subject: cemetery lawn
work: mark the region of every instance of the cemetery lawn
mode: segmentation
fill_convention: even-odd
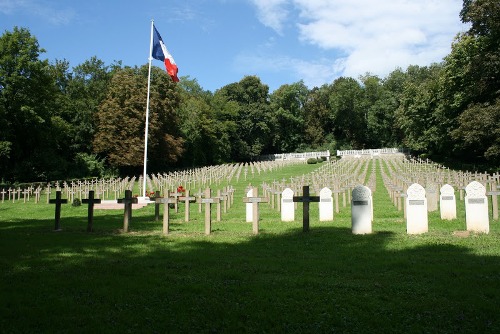
[[[458,220],[442,222],[437,211],[429,214],[429,233],[417,236],[407,235],[404,217],[390,201],[377,170],[377,191],[374,195],[374,233],[370,235],[351,234],[350,206],[342,207],[332,222],[318,222],[317,202],[311,204],[311,231],[302,233],[301,204],[296,212],[296,222],[282,223],[278,212],[267,204],[261,204],[260,235],[253,236],[251,223],[245,223],[244,189],[250,182],[255,185],[310,172],[319,166],[298,165],[233,184],[236,189],[234,205],[220,222],[212,221],[212,235],[204,236],[203,214],[198,213],[196,203],[191,206],[191,222],[185,223],[182,203],[178,213],[171,213],[171,235],[161,236],[162,225],[154,220],[154,205],[134,211],[129,234],[121,233],[123,210],[95,210],[94,233],[86,233],[87,206],[63,205],[61,219],[62,231],[54,232],[54,206],[40,203],[0,203],[0,333],[7,333],[132,333],[136,332],[153,333],[319,333],[330,332],[353,333],[500,333],[500,222],[490,220],[490,234],[466,234],[463,202],[457,201]]]

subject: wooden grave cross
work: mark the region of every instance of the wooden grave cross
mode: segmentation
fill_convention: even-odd
[[[182,196],[182,193],[178,192],[174,192],[170,193],[170,196],[174,198],[175,198],[174,207],[176,213],[178,213],[178,198]]]
[[[220,198],[211,198],[211,191],[208,187],[205,191],[204,196],[200,201],[205,204],[205,234],[207,235],[211,234],[211,204],[220,202]]]
[[[5,189],[2,189],[2,193],[1,191],[2,197],[2,204],[4,202],[4,198],[6,193]]]
[[[169,197],[169,191],[167,190],[164,198],[159,196],[159,192],[157,192],[158,196],[155,197],[155,206],[157,205],[164,204],[163,219],[163,234],[165,235],[169,234],[169,204],[174,203],[178,200],[175,198]]]
[[[258,197],[258,189],[254,187],[252,189],[252,197],[244,197],[243,200],[244,203],[252,203],[252,226],[253,234],[258,234],[259,232],[259,207],[259,203],[269,203],[270,200],[269,197]]]
[[[202,211],[202,202],[201,200],[204,194],[201,190],[201,189],[197,192],[199,193],[194,194],[196,197],[196,201],[198,204],[199,213],[203,212]]]
[[[94,204],[100,204],[102,199],[94,198],[94,191],[90,190],[88,194],[88,199],[82,199],[82,203],[87,204],[88,204],[88,221],[87,232],[92,232],[93,230],[93,220],[94,208]]]
[[[60,225],[61,205],[61,204],[65,204],[69,201],[66,199],[61,199],[61,191],[57,191],[56,194],[56,198],[54,199],[50,199],[49,202],[51,204],[55,204],[55,231],[59,231],[61,230]]]
[[[196,201],[196,197],[190,197],[189,194],[189,190],[185,190],[185,196],[178,197],[180,201],[184,201],[185,205],[185,222],[189,222],[190,212],[190,202],[192,201]]]
[[[125,197],[121,199],[118,199],[118,203],[123,204],[124,204],[124,213],[123,230],[124,232],[128,232],[129,228],[129,224],[132,218],[132,204],[134,203],[138,203],[138,199],[134,197],[132,197],[132,191],[130,190],[125,190]]]
[[[303,232],[308,232],[309,230],[309,204],[312,202],[319,202],[321,197],[317,196],[310,196],[309,191],[309,186],[303,186],[303,189],[302,196],[294,196],[293,198],[293,202],[298,202],[303,203]]]

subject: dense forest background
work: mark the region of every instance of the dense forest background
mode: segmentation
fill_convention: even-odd
[[[497,170],[500,163],[500,2],[496,0],[465,0],[459,18],[470,26],[469,30],[456,36],[450,53],[442,62],[423,66],[410,66],[406,69],[397,68],[384,79],[368,73],[358,78],[341,77],[328,84],[310,89],[301,81],[283,85],[270,94],[268,86],[255,76],[247,76],[212,92],[204,90],[195,79],[184,77],[176,85],[162,69],[153,66],[151,84],[150,126],[148,172],[161,172],[172,168],[187,167],[256,160],[261,154],[321,150],[403,147],[441,162],[480,165]],[[94,57],[71,69],[67,60],[56,60],[54,64],[40,58],[44,51],[26,28],[14,27],[12,31],[6,31],[0,38],[0,182],[38,181],[124,174],[137,175],[142,172],[148,66],[125,67],[119,62],[107,64]]]

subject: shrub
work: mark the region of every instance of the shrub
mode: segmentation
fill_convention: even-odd
[[[318,162],[316,158],[310,158],[307,160],[307,164],[316,164]]]

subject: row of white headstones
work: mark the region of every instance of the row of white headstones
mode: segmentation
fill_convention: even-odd
[[[485,187],[477,181],[473,181],[466,186],[465,206],[466,216],[466,229],[472,232],[489,233],[488,201]],[[408,189],[406,193],[406,224],[407,234],[420,234],[428,232],[428,212],[425,188],[415,182]],[[358,185],[352,190],[351,211],[352,233],[357,234],[372,234],[373,214],[373,202],[371,189],[363,185]],[[440,214],[442,220],[452,220],[457,218],[455,190],[451,185],[447,184],[440,188]],[[333,221],[334,212],[332,191],[326,187],[320,190],[319,215],[319,221]],[[294,193],[292,189],[287,188],[282,192],[281,201],[281,222],[295,221],[295,204],[293,200]],[[246,203],[246,221],[250,223],[253,219],[252,203]],[[252,197],[251,189],[246,196]]]

